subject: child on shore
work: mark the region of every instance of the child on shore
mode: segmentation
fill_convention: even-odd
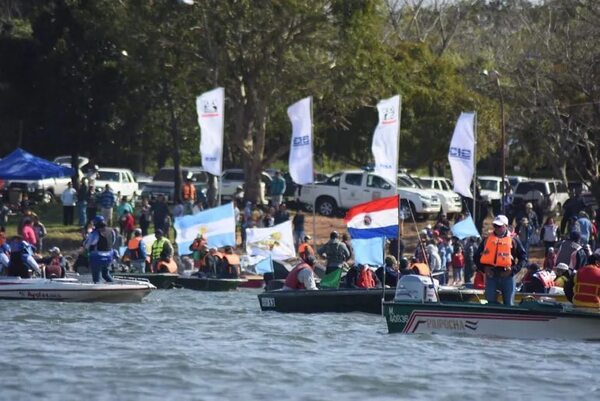
[[[452,258],[452,262],[453,280],[452,285],[457,286],[461,283],[462,279],[462,274],[465,264],[465,260],[462,247],[461,246],[457,246],[454,251]]]

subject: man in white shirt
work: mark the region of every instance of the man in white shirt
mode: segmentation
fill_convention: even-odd
[[[61,195],[61,199],[63,206],[63,225],[67,226],[73,224],[74,218],[74,212],[77,200],[76,190],[72,188],[72,184],[73,183],[69,182],[66,188]]]

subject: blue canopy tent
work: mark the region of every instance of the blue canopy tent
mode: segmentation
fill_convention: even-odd
[[[35,156],[19,148],[0,160],[0,179],[11,180],[33,180],[57,177],[71,177],[75,172],[72,168],[60,165]]]

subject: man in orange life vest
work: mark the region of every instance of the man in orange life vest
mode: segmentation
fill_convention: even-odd
[[[191,178],[187,178],[182,186],[182,200],[184,204],[184,214],[192,214],[192,210],[196,199],[196,191],[195,187]]]
[[[301,289],[312,290],[317,290],[313,268],[316,262],[316,257],[309,255],[296,266],[290,272],[286,278],[283,290],[297,290]]]
[[[504,305],[513,305],[514,301],[515,285],[514,274],[520,270],[523,265],[527,262],[527,254],[525,250],[517,237],[511,237],[508,232],[508,218],[503,215],[497,215],[493,221],[494,230],[488,237],[483,240],[475,253],[474,258],[477,268],[485,273],[486,277],[485,296],[489,304],[497,303],[496,298],[496,291],[499,290],[502,294]]]
[[[565,293],[568,297],[570,292],[567,288],[572,286],[573,290],[572,302],[575,306],[591,308],[600,308],[600,247],[588,259],[587,264],[578,270],[575,275],[565,286]]]

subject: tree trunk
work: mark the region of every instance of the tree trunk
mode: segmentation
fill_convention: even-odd
[[[181,201],[181,191],[182,177],[181,168],[180,145],[180,136],[178,130],[177,120],[174,108],[173,101],[169,88],[167,79],[166,78],[166,74],[163,66],[162,70],[163,92],[169,109],[170,117],[170,131],[172,142],[172,152],[174,167],[174,202],[177,203]]]

